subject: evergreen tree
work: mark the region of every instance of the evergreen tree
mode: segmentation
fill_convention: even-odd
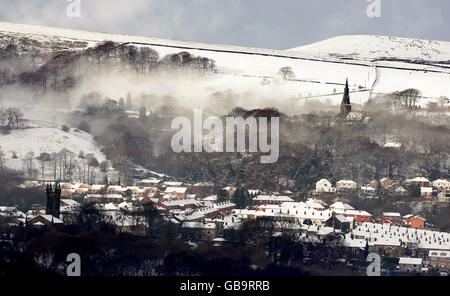
[[[228,192],[227,191],[223,189],[219,189],[217,195],[217,202],[224,202],[228,200],[229,198]]]
[[[232,199],[233,203],[237,205],[235,206],[239,209],[242,209],[246,207],[247,206],[247,202],[245,193],[243,189],[242,188],[238,188],[234,193]]]
[[[418,198],[421,196],[421,192],[420,185],[416,184],[415,184],[408,186],[408,192],[409,196],[414,198]]]

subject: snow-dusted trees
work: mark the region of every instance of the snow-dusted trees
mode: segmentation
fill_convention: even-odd
[[[48,153],[43,152],[37,157],[35,158],[40,162],[41,168],[41,173],[42,179],[45,179],[45,167],[47,163],[51,161],[51,155]]]
[[[394,105],[396,105],[398,109],[402,109],[411,110],[417,109],[417,102],[421,95],[420,91],[416,89],[407,89],[400,92],[396,92],[392,94],[392,98],[394,102]]]
[[[0,111],[0,128],[5,128],[10,129],[19,128],[22,122],[23,116],[23,114],[20,109],[16,108],[9,108],[5,109],[1,108]]]
[[[295,75],[291,67],[285,66],[287,67],[284,67],[280,68],[279,73],[283,78],[284,80],[293,79],[295,78]]]
[[[216,72],[216,64],[214,60],[208,58],[191,55],[190,53],[186,52],[179,52],[181,53],[167,55],[162,59],[160,63],[165,69],[169,71],[180,70],[184,69],[185,70],[201,73],[212,72]]]
[[[3,170],[5,166],[5,155],[0,146],[0,170]]]
[[[159,58],[159,54],[154,50],[150,48],[146,47],[142,47],[137,53],[137,59],[136,63],[140,66],[140,70],[142,74],[147,74],[152,66],[157,63]]]
[[[89,183],[93,183],[95,179],[96,172],[96,168],[98,168],[100,164],[93,154],[87,154],[86,156],[88,168],[88,181]]]
[[[108,180],[107,174],[109,167],[109,163],[106,159],[105,161],[102,161],[99,166],[100,170],[103,174],[103,179],[105,184],[109,183],[108,182],[107,180]]]
[[[33,179],[34,163],[34,153],[32,152],[28,152],[24,157],[22,160],[23,171],[25,176],[30,179]]]

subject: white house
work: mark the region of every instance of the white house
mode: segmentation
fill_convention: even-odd
[[[362,186],[361,189],[365,194],[371,195],[375,194],[376,188],[375,188],[372,186]]]
[[[316,191],[317,193],[324,192],[331,193],[336,192],[336,188],[332,187],[332,184],[326,179],[321,179],[320,181],[316,182]]]
[[[434,181],[433,181],[432,185],[439,190],[450,190],[450,182],[444,179],[439,179]]]
[[[421,190],[421,197],[428,198],[434,197],[433,196],[433,187],[422,187],[420,188]]]

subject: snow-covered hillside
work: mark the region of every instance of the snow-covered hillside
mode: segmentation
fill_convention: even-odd
[[[28,152],[33,152],[36,158],[43,152],[51,154],[60,152],[64,148],[72,152],[77,156],[82,151],[85,155],[90,153],[94,155],[99,162],[106,160],[105,156],[101,151],[91,135],[81,131],[71,129],[68,133],[58,128],[37,126],[30,128],[12,130],[10,134],[0,135],[0,148],[6,156],[6,166],[13,169],[22,170],[22,161]],[[39,169],[38,161],[35,161],[35,168]]]
[[[450,66],[441,62],[450,59],[450,43],[446,42],[375,36],[341,36],[310,45],[297,48],[286,51],[177,41],[146,37],[101,33],[8,23],[0,23],[0,35],[11,37],[32,39],[44,44],[58,44],[58,48],[66,46],[72,49],[93,45],[102,41],[109,40],[120,43],[154,48],[162,57],[168,54],[186,51],[198,56],[208,57],[216,61],[218,73],[205,79],[204,92],[197,92],[198,88],[192,87],[196,91],[195,96],[206,96],[212,92],[230,89],[243,93],[253,92],[262,98],[279,99],[290,99],[297,98],[300,105],[307,98],[313,100],[324,100],[329,99],[336,104],[341,102],[344,81],[349,78],[352,102],[363,103],[372,95],[383,94],[413,88],[419,89],[422,93],[424,107],[429,100],[435,100],[442,96],[450,97]],[[158,90],[164,95],[183,96],[190,87],[178,91],[172,83],[158,83]],[[280,68],[290,66],[295,74],[295,79],[283,80],[279,74]],[[409,60],[425,60],[425,62],[413,62]],[[379,60],[386,57],[392,60]]]
[[[290,49],[288,51],[313,54],[317,54],[326,56],[347,58],[364,59],[369,60],[386,58],[393,59],[400,59],[434,61],[446,61],[450,60],[450,42],[395,37],[381,36],[357,35],[351,36],[339,36],[308,45]]]

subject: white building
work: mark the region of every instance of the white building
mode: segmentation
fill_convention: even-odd
[[[321,179],[320,181],[316,182],[316,193],[324,192],[329,193],[331,193],[336,192],[336,188],[332,187],[331,181],[330,183],[327,179]]]
[[[439,190],[450,190],[450,182],[444,179],[437,179],[439,180],[435,180],[432,185]]]

